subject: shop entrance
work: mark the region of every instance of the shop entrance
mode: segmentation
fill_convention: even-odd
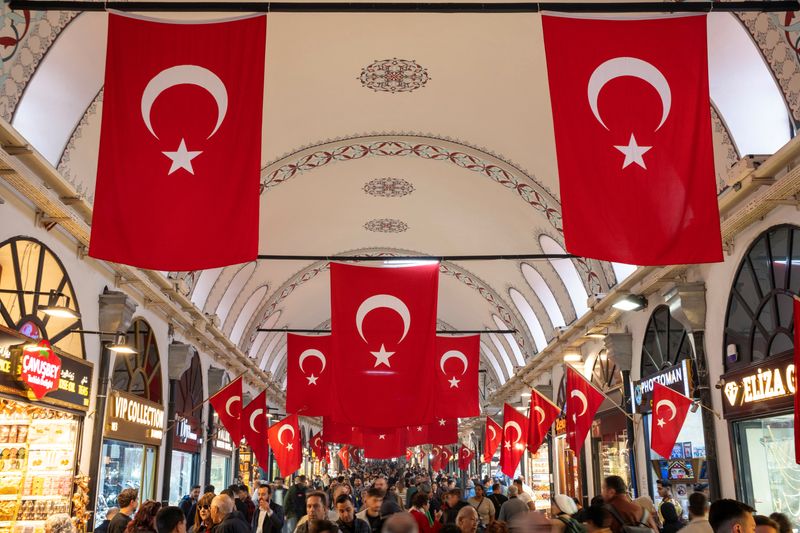
[[[96,510],[100,520],[104,519],[109,508],[117,506],[116,496],[125,488],[133,488],[139,491],[139,502],[155,498],[155,467],[157,455],[157,447],[109,439],[105,439],[103,443],[103,463],[98,484],[98,490],[99,496]]]

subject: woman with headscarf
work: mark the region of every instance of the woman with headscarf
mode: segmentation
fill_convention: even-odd
[[[552,529],[552,533],[577,533],[583,531],[583,527],[572,517],[578,510],[574,500],[569,496],[562,494],[558,494],[551,500],[550,519]]]

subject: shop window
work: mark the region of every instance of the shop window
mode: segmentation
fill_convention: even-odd
[[[769,229],[755,240],[741,262],[732,287],[726,316],[724,337],[725,369],[730,371],[745,367],[773,356],[790,352],[793,348],[793,309],[792,296],[800,291],[800,232],[796,226],[782,225]]]
[[[61,262],[53,252],[39,241],[25,238],[12,238],[0,244],[0,289],[13,292],[0,292],[0,324],[20,332],[32,338],[49,340],[52,345],[71,355],[86,358],[82,334],[72,332],[83,327],[80,319],[58,317],[45,314],[41,308],[50,305],[65,305],[78,314],[80,313],[73,286]],[[28,291],[41,294],[24,294]],[[55,298],[49,292],[54,290]]]
[[[134,394],[157,403],[162,403],[162,383],[159,353],[154,333],[147,322],[141,319],[135,319],[128,332],[128,342],[133,344],[138,353],[127,355],[117,355],[115,359],[113,377],[113,388]]]
[[[671,366],[676,365],[683,359],[691,359],[693,353],[687,332],[683,325],[672,317],[668,306],[662,305],[655,309],[648,323],[643,344],[642,352],[640,376],[649,376],[657,373]]]

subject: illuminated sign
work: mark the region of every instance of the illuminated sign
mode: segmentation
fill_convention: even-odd
[[[636,412],[643,413],[648,413],[652,411],[652,403],[653,389],[656,382],[684,395],[689,396],[691,392],[691,373],[688,360],[684,359],[678,365],[672,366],[660,372],[638,381],[632,383],[632,394],[635,404]]]
[[[722,387],[723,397],[723,410],[726,416],[741,414],[750,414],[761,411],[769,411],[786,406],[791,406],[796,389],[795,380],[795,366],[791,355],[771,361],[763,361],[761,365],[748,368],[748,369],[727,374],[723,378],[725,383]]]
[[[109,395],[106,430],[106,436],[137,442],[159,444],[163,436],[165,418],[163,409],[161,405],[134,395],[114,390]]]
[[[15,368],[15,375],[28,389],[32,399],[40,399],[49,393],[58,389],[61,369],[61,359],[54,353],[50,344],[47,340],[42,340],[35,344],[26,344],[12,348],[12,359],[16,361]]]
[[[567,422],[565,417],[558,417],[555,422],[555,430],[557,436],[564,435],[566,434]]]

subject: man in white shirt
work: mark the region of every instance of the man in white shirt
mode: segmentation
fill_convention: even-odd
[[[524,485],[522,479],[516,479],[513,483],[518,489],[518,497],[521,501],[527,505],[529,510],[535,510],[535,504],[533,499],[531,495],[524,490]]]
[[[712,528],[707,518],[707,514],[708,500],[704,493],[694,492],[689,497],[689,505],[688,509],[690,521],[686,526],[679,531],[679,533],[713,533]]]
[[[253,521],[251,527],[251,533],[280,533],[283,526],[284,520],[283,508],[271,501],[271,489],[269,485],[263,484],[257,489],[258,507],[253,517]]]

